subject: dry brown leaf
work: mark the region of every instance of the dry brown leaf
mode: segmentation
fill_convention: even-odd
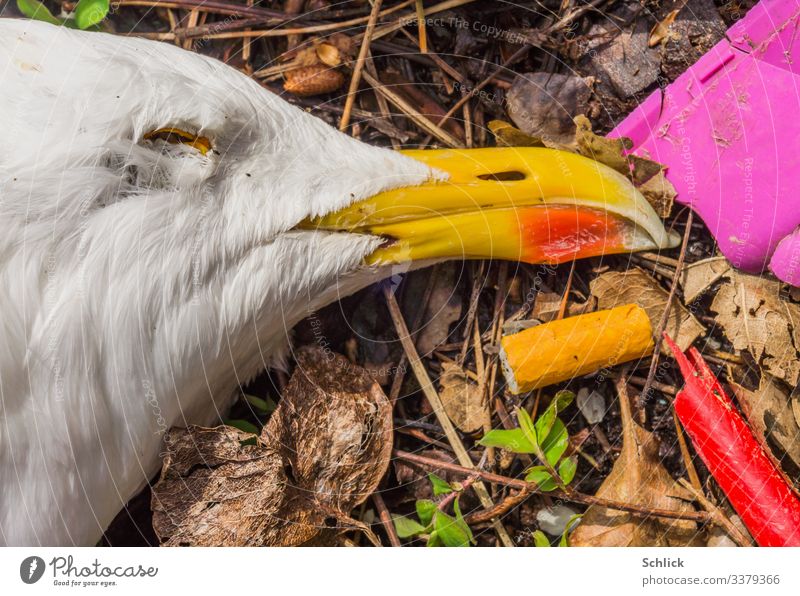
[[[670,35],[670,27],[681,10],[680,8],[671,11],[659,22],[654,26],[650,33],[648,44],[649,47],[654,47],[659,44],[668,40]]]
[[[765,374],[757,391],[752,391],[734,382],[730,382],[731,387],[756,436],[767,454],[771,455],[778,467],[797,483],[800,478],[800,430],[794,418],[789,395],[772,379]]]
[[[440,396],[447,414],[454,424],[462,431],[466,433],[472,433],[480,429],[483,423],[485,406],[483,402],[483,395],[477,384],[470,381],[460,366],[454,363],[446,362],[442,366],[442,373],[439,380],[440,386]]]
[[[667,217],[670,213],[677,193],[666,177],[666,170],[664,166],[656,162],[634,155],[626,155],[626,150],[632,145],[628,138],[611,138],[594,134],[590,120],[581,114],[574,118],[575,129],[573,137],[537,135],[524,132],[505,122],[497,120],[491,121],[488,126],[494,135],[498,146],[520,146],[545,147],[569,151],[588,157],[606,165],[628,177],[646,198],[660,217]]]
[[[674,187],[666,177],[664,168],[646,181],[638,185],[638,188],[660,217],[664,218],[670,215],[677,193]]]
[[[539,320],[544,323],[556,319],[560,311],[561,305],[563,299],[562,295],[551,292],[541,291],[537,294],[530,318]],[[584,302],[579,302],[569,301],[566,308],[565,317],[571,317],[595,311],[596,301],[591,297]]]
[[[428,355],[438,346],[446,342],[450,332],[450,325],[461,318],[462,310],[462,303],[461,296],[453,290],[457,285],[457,276],[458,272],[456,262],[443,263],[437,270],[438,274],[428,302],[423,326],[417,335],[415,341],[417,349],[420,355]]]
[[[574,75],[548,72],[535,72],[517,75],[507,95],[508,115],[519,129],[526,134],[552,143],[566,146],[575,142],[575,125],[573,118],[585,110],[592,93],[593,79]]]
[[[297,367],[278,406],[254,446],[241,443],[254,437],[230,427],[174,429],[169,433],[162,477],[152,491],[153,526],[163,545],[230,546],[282,546],[332,543],[343,530],[363,526],[348,517],[350,510],[365,500],[377,487],[388,466],[392,443],[392,422],[390,401],[364,370],[343,358],[314,346],[298,350]]]
[[[659,461],[657,442],[653,435],[636,424],[632,418],[627,395],[622,394],[620,398],[623,432],[623,444],[621,454],[614,464],[611,472],[597,491],[596,496],[648,508],[663,509],[678,512],[693,512],[691,493],[676,483]],[[630,513],[591,505],[577,527],[572,533],[569,540],[571,546],[684,546],[693,545],[698,538],[697,524],[690,520],[676,520],[653,517],[641,518]]]
[[[541,138],[527,134],[510,124],[500,120],[493,120],[488,123],[488,127],[494,136],[498,146],[515,147],[524,147],[528,146],[535,147],[541,147],[546,146]]]
[[[576,127],[575,140],[577,145],[578,153],[596,160],[625,175],[630,175],[631,171],[630,161],[624,152],[632,147],[631,140],[624,137],[616,138],[610,138],[595,134],[592,129],[591,123],[585,115],[579,115],[574,120]]]
[[[791,397],[791,406],[796,423],[800,428],[800,394],[795,390]]]
[[[747,349],[766,371],[794,387],[800,377],[800,359],[797,348],[800,344],[800,306],[781,297],[781,283],[772,279],[743,273],[730,269],[727,274],[728,278],[717,293],[710,309],[718,314],[717,320],[736,350]]]
[[[728,273],[731,268],[730,262],[724,257],[712,257],[693,263],[684,265],[681,274],[680,280],[684,296],[684,300],[687,304],[693,302],[710,287]]]
[[[589,283],[591,292],[598,300],[598,309],[609,309],[623,304],[636,303],[644,309],[650,318],[653,331],[657,330],[666,307],[669,294],[648,274],[642,269],[635,267],[623,272],[609,271],[601,274]],[[704,333],[704,328],[676,297],[672,305],[665,330],[671,335],[682,350],[686,350],[700,334]],[[662,347],[662,352],[667,354],[666,347]]]
[[[642,193],[660,217],[667,217],[671,212],[673,201],[677,193],[666,177],[666,169],[662,164],[634,155],[627,155],[626,151],[631,147],[631,140],[624,137],[610,138],[593,133],[591,122],[584,115],[575,117],[576,131],[575,139],[578,153],[596,160],[612,168],[630,178],[634,184]]]

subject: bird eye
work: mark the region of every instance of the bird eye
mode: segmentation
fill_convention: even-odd
[[[144,135],[144,140],[151,140],[160,139],[173,144],[182,144],[190,146],[198,150],[202,155],[206,155],[212,148],[210,140],[206,137],[193,134],[178,128],[170,127],[165,127],[149,132]]]

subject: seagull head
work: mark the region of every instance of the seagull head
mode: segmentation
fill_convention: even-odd
[[[219,420],[236,387],[264,369],[286,344],[290,328],[307,314],[386,275],[394,267],[451,258],[502,258],[537,263],[558,263],[582,257],[672,246],[674,242],[642,195],[621,175],[596,162],[570,153],[538,148],[460,149],[400,152],[369,146],[341,133],[220,62],[161,43],[5,19],[0,22],[0,106],[5,128],[0,154],[0,297],[5,317],[0,329],[0,392],[4,424],[0,431],[0,475],[5,478],[0,506],[0,539],[11,544],[85,544],[94,542],[119,509],[157,471],[162,434],[171,426]]]

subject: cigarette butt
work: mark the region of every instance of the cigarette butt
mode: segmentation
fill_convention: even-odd
[[[645,310],[636,304],[627,304],[610,309],[549,322],[502,338],[500,350],[501,366],[511,393],[519,394],[646,356],[653,352],[654,345],[650,320]]]

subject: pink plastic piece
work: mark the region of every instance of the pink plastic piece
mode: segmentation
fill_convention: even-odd
[[[630,137],[634,143],[633,152],[668,166],[668,177],[678,192],[678,202],[691,206],[708,226],[725,256],[738,268],[752,272],[762,272],[780,243],[800,226],[800,24],[800,0],[763,0],[727,31],[727,36],[663,91],[655,91],[613,131],[612,135]],[[800,271],[788,272],[789,260],[776,256],[770,265],[775,275],[795,285],[800,285]],[[800,236],[780,247],[791,255]]]
[[[790,235],[781,240],[774,252],[769,265],[770,269],[782,280],[794,286],[800,287],[800,229],[795,231]]]

